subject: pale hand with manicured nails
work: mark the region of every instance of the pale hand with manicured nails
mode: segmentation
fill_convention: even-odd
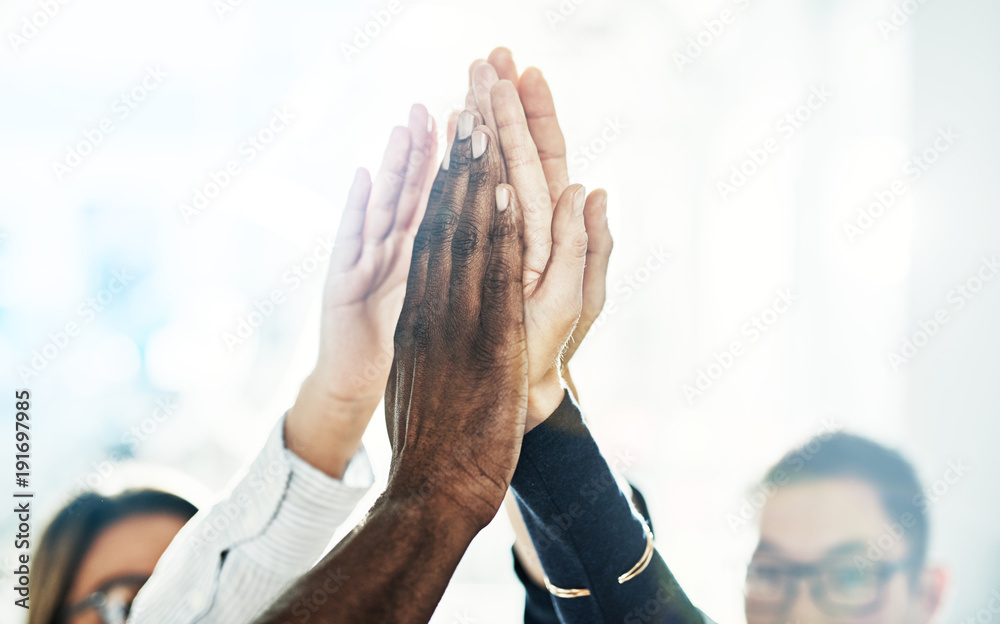
[[[563,389],[560,378],[576,393],[566,365],[602,310],[606,295],[606,277],[612,242],[607,223],[607,193],[600,188],[584,198],[582,187],[570,187],[565,142],[558,122],[550,88],[538,68],[529,68],[519,77],[509,49],[497,47],[485,61],[479,59],[470,66],[466,106],[482,113],[484,123],[499,135],[509,181],[517,191],[524,214],[525,230],[525,318],[529,357],[529,382],[528,431],[549,416],[562,398]]]

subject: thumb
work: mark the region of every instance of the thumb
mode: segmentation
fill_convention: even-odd
[[[549,314],[559,314],[550,318],[566,317],[570,326],[576,322],[580,313],[583,297],[583,282],[588,246],[588,236],[584,221],[585,190],[582,185],[574,184],[564,190],[553,211],[552,228],[552,249],[541,284],[532,297],[538,297]]]

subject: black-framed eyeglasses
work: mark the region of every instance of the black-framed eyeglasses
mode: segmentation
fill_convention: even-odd
[[[91,610],[95,611],[102,624],[125,624],[133,601],[141,588],[148,579],[148,575],[125,575],[109,580],[88,596],[64,608],[59,621],[63,623],[71,622],[75,618]]]
[[[805,564],[789,562],[752,562],[748,567],[745,590],[748,610],[771,613],[784,611],[791,606],[798,594],[801,578],[807,581],[812,599],[823,612],[832,616],[860,616],[876,611],[883,601],[886,584],[896,573],[911,568],[911,562],[907,559],[895,562],[844,559],[840,561]]]

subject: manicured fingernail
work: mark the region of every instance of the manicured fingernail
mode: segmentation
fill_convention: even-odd
[[[435,125],[435,122],[434,117],[429,115],[428,118],[427,125],[427,129],[428,133],[433,133]]]
[[[483,131],[475,131],[472,135],[472,154],[474,159],[478,159],[485,152],[488,142],[488,137]]]
[[[498,211],[505,211],[509,206],[511,197],[509,189],[504,186],[498,186],[496,192],[496,202]]]
[[[450,164],[450,160],[452,149],[453,142],[449,141],[445,150],[442,164],[441,168],[444,170],[448,170]]]
[[[474,116],[470,111],[463,111],[460,115],[458,122],[457,135],[457,140],[464,140],[469,138],[473,130]]]

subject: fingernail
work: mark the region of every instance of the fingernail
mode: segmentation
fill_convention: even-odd
[[[444,170],[448,170],[450,164],[450,160],[452,149],[453,142],[449,141],[445,150],[442,164],[441,168]]]
[[[472,113],[468,111],[463,111],[460,116],[458,121],[457,136],[457,140],[464,140],[469,138],[473,130],[474,117]]]
[[[496,202],[498,211],[505,211],[509,206],[511,197],[509,189],[504,186],[498,186],[496,192]]]
[[[427,132],[429,133],[433,133],[435,125],[435,121],[433,116],[429,115],[428,114],[427,128]]]
[[[584,211],[586,194],[584,186],[580,186],[576,191],[573,198],[574,206],[573,212],[575,216],[582,215]]]
[[[485,152],[488,142],[488,137],[483,131],[477,131],[472,133],[472,154],[474,159],[478,159]]]

